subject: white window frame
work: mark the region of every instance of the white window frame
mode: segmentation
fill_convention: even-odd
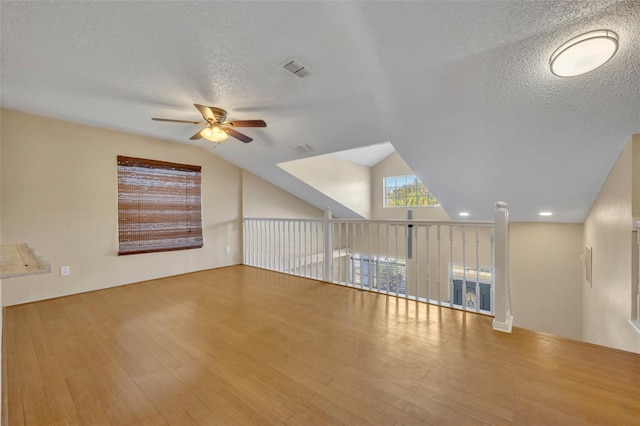
[[[435,207],[440,205],[436,199],[416,175],[409,175],[387,176],[383,177],[382,189],[383,193],[383,208],[407,208],[430,207]],[[388,206],[387,203],[388,198],[387,195],[387,187],[388,189],[387,180],[390,179],[398,179],[404,177],[406,182],[417,180],[417,184],[425,188],[426,193],[426,197],[427,203],[431,198],[436,203],[432,204],[420,205],[417,204],[418,199],[416,196],[416,205],[396,206]]]

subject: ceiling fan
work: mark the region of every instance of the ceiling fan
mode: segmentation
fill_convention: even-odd
[[[231,136],[245,143],[250,143],[253,139],[235,130],[234,127],[267,127],[265,121],[261,120],[234,120],[226,121],[227,111],[216,107],[211,107],[198,104],[193,104],[201,113],[205,121],[197,121],[181,120],[158,118],[151,118],[155,121],[159,121],[194,124],[199,125],[207,125],[189,138],[192,140],[197,140],[203,138],[213,142],[220,143]]]

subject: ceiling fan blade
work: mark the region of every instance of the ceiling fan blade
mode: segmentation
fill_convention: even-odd
[[[195,104],[194,105],[201,113],[204,119],[208,122],[217,122],[216,116],[215,115],[211,109],[207,106],[202,105],[193,103]]]
[[[185,120],[166,119],[162,118],[153,118],[151,119],[155,121],[172,122],[180,123],[199,124],[206,124],[206,122],[195,121]]]
[[[202,139],[202,135],[199,133],[203,130],[200,130],[192,136],[191,135],[190,140],[197,140]]]
[[[265,121],[261,120],[235,120],[231,121],[228,121],[223,124],[226,125],[233,127],[267,127],[267,125]]]
[[[253,139],[241,133],[236,131],[233,129],[228,127],[224,127],[223,129],[226,133],[235,138],[245,143],[250,143]]]

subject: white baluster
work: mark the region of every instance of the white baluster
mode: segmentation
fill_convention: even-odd
[[[441,226],[437,224],[437,287],[438,305],[442,305],[441,277]]]
[[[257,262],[258,260],[258,267],[264,267],[263,263],[262,262],[263,258],[263,254],[264,254],[262,245],[263,237],[263,225],[264,225],[262,221],[257,222],[257,227],[258,249],[258,254],[257,252],[258,257]]]
[[[352,269],[351,258],[353,254],[349,247],[350,247],[350,234],[352,233],[351,228],[351,223],[345,223],[345,250],[347,254],[346,259],[347,260],[345,273],[346,279],[346,285],[350,286],[353,280],[352,277]]]
[[[285,251],[286,255],[285,270],[287,273],[291,273],[292,258],[291,260],[292,253],[291,226],[291,221],[286,220],[284,225],[285,229]]]
[[[256,221],[252,221],[251,228],[251,234],[252,234],[251,238],[253,247],[252,248],[251,253],[252,251],[251,258],[251,265],[254,266],[258,266],[257,262],[258,250],[258,234]]]
[[[462,226],[462,255],[463,273],[463,277],[461,291],[461,303],[463,311],[466,311],[466,294],[467,290],[466,277],[466,226]]]
[[[419,226],[414,226],[415,232],[413,238],[415,241],[415,252],[414,259],[413,263],[415,271],[415,300],[418,301],[419,299],[419,269],[420,265],[419,260]]]
[[[395,286],[395,293],[397,297],[399,293],[399,292],[398,265],[398,243],[399,245],[398,238],[398,225],[396,222],[395,227],[395,232],[394,230],[395,238],[395,281],[396,279]]]
[[[390,257],[389,254],[389,224],[385,224],[386,228],[386,256],[387,266]],[[389,293],[390,285],[389,278],[390,278],[387,273],[386,281],[385,286],[386,284],[386,290],[387,296]]]
[[[361,223],[361,243],[360,247],[361,259],[361,267],[360,284],[361,288],[364,288],[363,274],[362,269],[363,265],[362,260],[364,258],[365,248],[365,240],[364,223]]]
[[[368,264],[368,272],[367,270],[368,278],[368,284],[369,290],[373,290],[373,282],[374,275],[372,272],[372,256],[373,258],[372,251],[372,230],[371,232],[372,225],[373,224],[369,223],[368,228],[369,247]]]
[[[276,251],[276,256],[275,270],[282,272],[281,264],[282,262],[281,243],[281,234],[282,236],[281,227],[281,220],[278,218],[275,222],[275,229],[276,235],[274,236]]]
[[[376,250],[372,265],[372,273],[373,278],[372,285],[375,285],[376,292],[380,292],[379,266],[380,250],[380,223],[375,224],[376,232]]]
[[[479,230],[477,226],[475,229],[475,237],[476,259],[476,312],[479,312],[480,308],[480,303],[481,299],[480,294],[480,285],[479,274],[480,270],[479,251]]]
[[[270,234],[271,256],[270,258],[271,262],[271,270],[275,270],[276,256],[276,222],[277,221],[274,220],[270,221],[270,230],[271,236]]]
[[[342,223],[338,223],[338,281],[341,285],[342,283]]]
[[[427,303],[431,303],[431,294],[430,290],[431,285],[430,276],[430,256],[429,252],[430,238],[430,225],[425,226],[426,242],[426,287],[427,285],[426,292],[426,299]]]
[[[325,215],[323,224],[324,242],[324,270],[323,277],[325,281],[333,282],[333,228],[331,209],[327,208],[325,211]]]
[[[454,303],[453,275],[452,273],[453,263],[453,226],[449,224],[449,235],[450,255],[450,259],[448,269],[449,273],[448,282],[448,290],[449,304],[453,309]]]

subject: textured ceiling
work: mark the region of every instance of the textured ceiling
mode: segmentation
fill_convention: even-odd
[[[197,144],[320,207],[332,206],[337,215],[354,215],[279,169],[275,164],[301,157],[290,147],[309,144],[317,155],[389,141],[454,217],[459,210],[469,211],[473,220],[491,219],[494,201],[507,201],[513,221],[539,220],[538,210],[553,210],[553,221],[582,222],[622,147],[640,127],[640,1],[478,2],[20,2],[1,1],[1,105],[7,108],[184,143],[197,129],[190,125],[152,122],[151,117],[199,119],[194,102],[226,108],[231,119],[265,119],[268,128],[245,130],[255,141],[246,145],[231,139],[214,150],[203,141]],[[600,27],[619,33],[619,53],[601,69],[570,79],[552,76],[547,61],[556,47],[575,35]],[[294,57],[314,73],[303,80],[284,71],[280,66]]]

